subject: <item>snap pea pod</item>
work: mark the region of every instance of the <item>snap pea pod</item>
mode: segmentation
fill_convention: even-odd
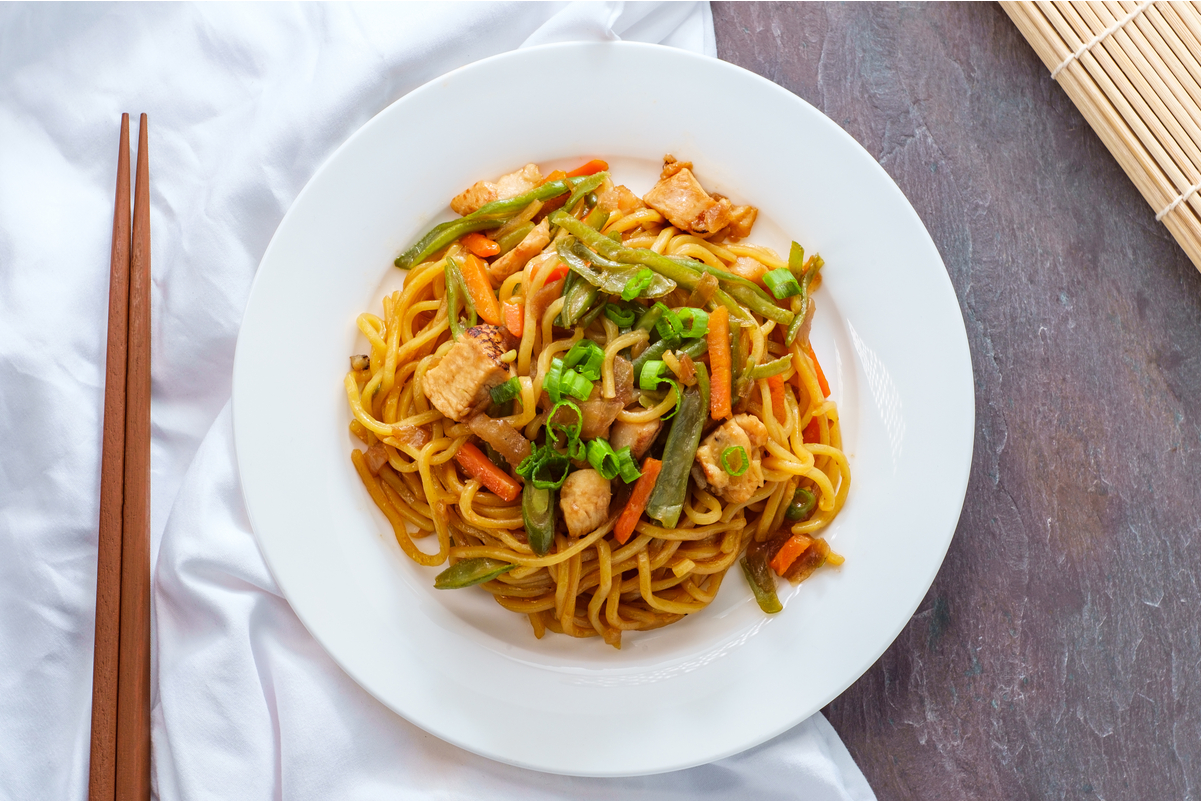
[[[783,607],[776,592],[775,579],[770,570],[764,551],[752,545],[741,561],[740,565],[758,604],[763,611],[768,614],[773,614],[781,611]]]
[[[522,512],[529,545],[536,555],[544,556],[549,550],[554,538],[555,490],[536,488],[531,480],[524,484],[522,500]]]
[[[467,233],[498,228],[535,200],[544,200],[561,195],[571,190],[584,179],[576,177],[546,183],[515,197],[492,202],[461,218],[437,225],[395,260],[395,266],[406,270]]]
[[[572,328],[597,299],[599,293],[599,289],[573,271],[568,278],[576,278],[571,287],[564,292],[564,304],[559,316],[559,322],[563,328]]]
[[[652,250],[640,248],[628,248],[597,232],[560,210],[551,215],[551,222],[562,227],[599,255],[614,262],[646,266],[690,291],[695,289],[703,274],[700,267],[685,263],[681,260],[659,254]],[[768,318],[786,325],[793,322],[792,313],[775,305],[764,293],[758,294],[739,284],[726,284],[725,288],[715,292],[714,300],[729,308],[732,315],[744,320],[751,321],[739,302]],[[600,260],[594,260],[595,264],[606,268],[606,263]]]
[[[686,497],[691,467],[694,460],[709,410],[709,378],[704,364],[698,363],[696,367],[698,383],[685,389],[665,445],[662,467],[646,508],[647,515],[670,528],[676,527]]]
[[[792,358],[790,354],[777,359],[757,366],[748,372],[748,378],[752,381],[785,373],[791,365]]]
[[[597,256],[579,243],[574,242],[568,237],[557,242],[555,246],[560,258],[574,273],[579,275],[591,284],[610,294],[619,295],[640,268],[618,263],[617,269],[595,269],[587,263]],[[676,286],[675,282],[656,274],[651,283],[641,294],[645,297],[659,297],[672,291]]]
[[[535,226],[533,222],[526,222],[496,240],[499,250],[499,255],[503,255],[516,247]]]
[[[459,589],[479,584],[493,579],[504,573],[513,569],[516,565],[512,563],[489,558],[471,558],[460,561],[443,571],[435,577],[435,589]]]

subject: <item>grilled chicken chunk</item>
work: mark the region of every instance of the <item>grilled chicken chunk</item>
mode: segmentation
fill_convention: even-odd
[[[544,219],[526,235],[518,245],[488,265],[489,276],[496,282],[500,282],[522,269],[532,258],[543,250],[550,241],[548,220]]]
[[[496,182],[486,181],[479,181],[452,200],[450,204],[452,209],[461,216],[472,213],[488,203],[513,197],[531,190],[541,182],[542,176],[537,165],[531,163],[516,171],[501,177]]]
[[[631,447],[631,454],[636,458],[640,458],[653,443],[660,430],[662,423],[661,419],[644,423],[636,423],[621,421],[615,422],[610,430],[609,439],[610,445],[615,451],[627,446]]]
[[[661,179],[643,198],[646,204],[662,214],[673,225],[682,230],[699,234],[706,234],[718,231],[729,225],[732,206],[726,198],[714,199],[705,191],[688,167],[682,167],[672,174]]]
[[[571,473],[561,487],[561,505],[569,534],[573,537],[580,537],[590,533],[603,524],[607,520],[611,494],[610,481],[602,477],[600,473],[593,469],[585,469]]]
[[[749,235],[756,219],[758,211],[756,207],[745,205],[732,206],[730,213],[730,222],[725,234],[732,239],[742,239]]]
[[[768,435],[766,428],[759,419],[747,414],[739,414],[712,432],[704,441],[698,449],[692,474],[702,488],[708,488],[720,495],[729,503],[745,503],[765,483],[761,465],[761,448],[767,443]],[[721,462],[722,453],[728,448],[738,446],[744,448],[750,461],[748,468],[741,476],[736,477],[726,472]],[[735,458],[730,457],[731,466],[737,467],[738,463]]]
[[[509,373],[501,358],[508,348],[504,330],[497,326],[480,325],[468,329],[437,365],[426,372],[422,382],[422,388],[432,405],[447,417],[457,421],[464,421],[473,410],[488,400],[490,389],[508,379]]]

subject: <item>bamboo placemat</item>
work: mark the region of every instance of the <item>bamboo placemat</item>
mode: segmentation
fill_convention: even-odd
[[[1000,2],[1005,10],[1156,213],[1197,268],[1201,269],[1201,50],[1201,12],[1193,2]]]

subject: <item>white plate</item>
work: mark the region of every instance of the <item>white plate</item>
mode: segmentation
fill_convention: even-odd
[[[935,576],[955,528],[966,488],[973,439],[974,407],[971,363],[957,300],[939,255],[914,210],[874,159],[829,119],[781,87],[729,64],[664,47],[608,43],[557,45],[505,54],[452,72],[392,104],[351,137],[314,176],[284,218],[265,253],[246,310],[235,361],[233,407],[238,461],[250,519],[275,579],[310,632],[357,682],[396,712],[438,737],[493,759],[548,772],[601,776],[648,774],[709,762],[761,743],[818,711],[865,671],[901,631]],[[341,384],[351,353],[362,351],[354,319],[401,277],[390,261],[434,222],[451,216],[446,202],[464,187],[532,161],[551,166],[606,156],[619,179],[645,190],[664,152],[693,161],[705,187],[762,209],[752,240],[784,248],[792,237],[826,260],[813,339],[839,405],[852,471],[850,499],[826,536],[847,563],[782,592],[786,610],[770,619],[761,614],[736,567],[709,609],[664,629],[624,637],[623,650],[552,634],[537,642],[526,619],[501,609],[484,592],[432,590],[433,569],[419,568],[404,557],[350,465],[349,414]],[[487,97],[488,117],[468,112]]]

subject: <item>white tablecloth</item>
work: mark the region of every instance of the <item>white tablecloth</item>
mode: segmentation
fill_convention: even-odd
[[[152,557],[155,561],[154,783],[161,798],[769,798],[868,799],[874,796],[832,729],[820,715],[746,754],[694,770],[630,780],[585,780],[545,775],[500,765],[440,742],[389,711],[342,673],[305,631],[270,579],[249,528],[239,489],[227,406],[234,347],[244,304],[261,254],[289,204],[322,161],[367,119],[413,88],[457,66],[514,48],[570,39],[634,39],[715,54],[712,19],[706,3],[498,4],[0,5],[0,749],[0,799],[86,797],[108,266],[119,112],[150,114],[153,254]]]

